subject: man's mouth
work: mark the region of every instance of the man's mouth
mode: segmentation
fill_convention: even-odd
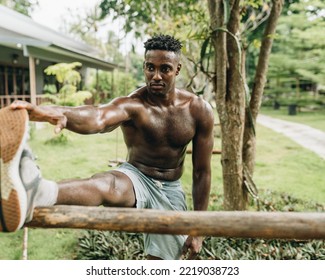
[[[160,89],[164,87],[164,84],[156,83],[150,83],[150,87],[154,89]]]

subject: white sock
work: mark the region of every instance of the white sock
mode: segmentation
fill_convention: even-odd
[[[39,185],[37,193],[35,197],[34,207],[39,207],[52,206],[56,203],[58,195],[58,186],[56,182],[47,180],[42,178]]]
[[[42,178],[41,173],[38,167],[35,163],[32,155],[26,151],[20,162],[20,175],[22,182],[25,187],[27,195],[27,203],[26,223],[32,220],[34,208],[42,206],[52,206],[56,203],[58,195],[58,185],[53,181],[46,180]]]

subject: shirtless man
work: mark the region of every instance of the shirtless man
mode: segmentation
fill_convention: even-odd
[[[181,69],[180,59],[182,46],[178,40],[168,35],[157,35],[144,43],[145,53],[143,69],[147,85],[124,97],[119,97],[104,105],[98,106],[63,107],[59,106],[35,106],[27,102],[17,101],[10,105],[10,109],[0,110],[1,161],[2,165],[1,180],[0,231],[13,231],[18,229],[27,221],[31,220],[34,207],[58,204],[75,205],[149,208],[180,211],[186,210],[185,196],[179,181],[183,172],[187,145],[192,141],[192,153],[193,175],[192,193],[194,210],[207,210],[211,180],[211,168],[210,164],[213,145],[213,111],[209,104],[195,94],[175,88],[176,77]],[[123,132],[124,140],[128,150],[127,162],[114,170],[94,175],[90,178],[68,180],[57,183],[43,179],[33,160],[31,153],[25,148],[25,124],[28,120],[26,110],[30,121],[48,122],[54,125],[57,133],[64,128],[80,134],[108,133],[120,126]],[[202,246],[202,237],[174,235],[144,234],[145,251],[149,259],[178,259],[188,253],[189,260],[195,258]],[[4,159],[8,148],[3,145],[7,139],[18,139],[13,151]],[[23,132],[13,138],[8,135],[13,122],[17,128],[21,125]],[[16,174],[10,174],[9,169],[15,169]]]

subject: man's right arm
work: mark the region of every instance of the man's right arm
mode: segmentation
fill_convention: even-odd
[[[111,131],[117,127],[123,122],[129,119],[129,115],[126,110],[127,106],[123,105],[127,101],[126,98],[122,98],[111,101],[111,103],[99,107],[88,105],[76,107],[56,106],[36,106],[24,101],[16,101],[10,105],[12,109],[26,109],[29,114],[30,121],[48,122],[55,125],[55,132],[58,133],[64,128],[82,134],[91,134]]]

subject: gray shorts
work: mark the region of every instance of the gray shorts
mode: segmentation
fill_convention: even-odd
[[[121,172],[129,177],[133,184],[136,197],[136,208],[145,208],[165,210],[183,211],[187,211],[185,196],[180,183],[180,180],[174,181],[159,181],[145,175],[135,167],[128,163],[124,163],[115,170]],[[183,235],[150,234],[144,234],[144,246],[146,254],[169,260],[179,259],[182,252],[182,248],[187,236]]]

